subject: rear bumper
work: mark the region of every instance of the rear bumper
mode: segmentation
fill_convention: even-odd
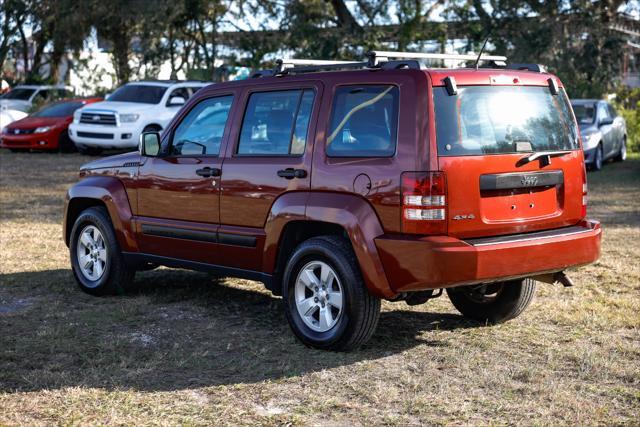
[[[598,259],[600,252],[601,232],[600,223],[596,221],[583,221],[579,225],[544,232],[523,234],[484,239],[461,240],[446,236],[440,236],[417,238],[383,236],[375,240],[385,272],[392,288],[396,292],[404,292],[465,285],[469,284],[504,280],[560,271],[570,267],[588,264]]]

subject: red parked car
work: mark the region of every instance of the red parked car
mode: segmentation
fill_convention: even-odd
[[[200,270],[261,281],[276,295],[282,295],[284,311],[294,333],[303,343],[320,349],[345,350],[356,348],[372,336],[378,321],[382,299],[418,304],[446,293],[461,314],[481,322],[502,322],[520,315],[533,298],[536,281],[572,285],[563,270],[595,261],[600,253],[601,224],[586,218],[587,182],[578,128],[567,96],[559,79],[535,66],[523,65],[452,69],[425,69],[407,53],[382,52],[361,63],[302,62],[306,66],[289,68],[282,62],[277,69],[257,73],[250,79],[211,85],[200,90],[178,113],[163,133],[144,132],[138,152],[100,159],[81,167],[79,182],[69,189],[65,207],[64,240],[69,247],[73,273],[81,289],[96,296],[124,291],[137,270],[162,265]]]
[[[30,149],[47,150],[73,151],[75,147],[68,135],[68,126],[73,122],[73,113],[79,108],[87,104],[102,101],[102,98],[89,98],[85,99],[72,99],[60,101],[47,106],[23,119],[13,122],[5,127],[0,138],[0,147],[8,148],[12,151],[26,151]]]

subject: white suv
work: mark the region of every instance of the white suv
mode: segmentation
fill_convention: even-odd
[[[137,147],[140,134],[147,131],[161,131],[169,122],[180,108],[195,92],[210,83],[184,81],[142,81],[125,84],[119,88],[103,102],[91,104],[77,110],[74,114],[73,122],[69,127],[69,135],[81,153],[90,154],[97,154],[103,149]]]

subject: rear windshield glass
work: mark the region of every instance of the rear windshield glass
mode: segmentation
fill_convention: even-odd
[[[2,96],[2,99],[11,99],[24,100],[28,100],[35,91],[35,89],[34,89],[15,88],[17,89],[14,89]]]
[[[458,94],[450,97],[443,86],[434,88],[438,150],[440,156],[456,156],[563,150],[578,149],[577,132],[571,112],[570,105],[563,90],[558,96],[551,95],[549,87],[507,87],[485,86],[467,86],[458,88]]]
[[[583,124],[593,124],[595,121],[596,112],[594,104],[576,104],[578,105],[573,105],[573,109],[578,123]]]
[[[166,87],[149,85],[138,85],[131,84],[120,87],[108,98],[108,101],[129,102],[153,104],[158,104],[161,100],[167,88]]]
[[[31,116],[40,117],[63,117],[72,116],[75,110],[76,110],[84,105],[84,103],[80,101],[78,102],[67,102],[54,104],[50,106],[45,108],[34,114]]]

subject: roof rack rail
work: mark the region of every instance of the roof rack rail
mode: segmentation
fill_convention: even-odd
[[[474,61],[478,59],[478,55],[470,54],[450,54],[432,53],[410,52],[378,51],[369,51],[367,55],[369,59],[369,66],[373,67],[378,65],[383,62],[389,62],[389,58],[400,59],[426,59],[449,60]],[[505,56],[493,55],[483,55],[480,56],[480,61],[491,61],[503,66],[506,65],[507,57]]]
[[[250,78],[256,78],[326,71],[362,69],[376,70],[409,69],[421,69],[419,59],[474,61],[478,60],[478,55],[472,54],[451,54],[381,51],[371,51],[367,53],[367,61],[324,60],[314,59],[276,59],[276,66],[272,69],[260,70],[251,74]],[[480,61],[489,61],[500,67],[506,67],[506,56],[488,55],[480,55]]]

